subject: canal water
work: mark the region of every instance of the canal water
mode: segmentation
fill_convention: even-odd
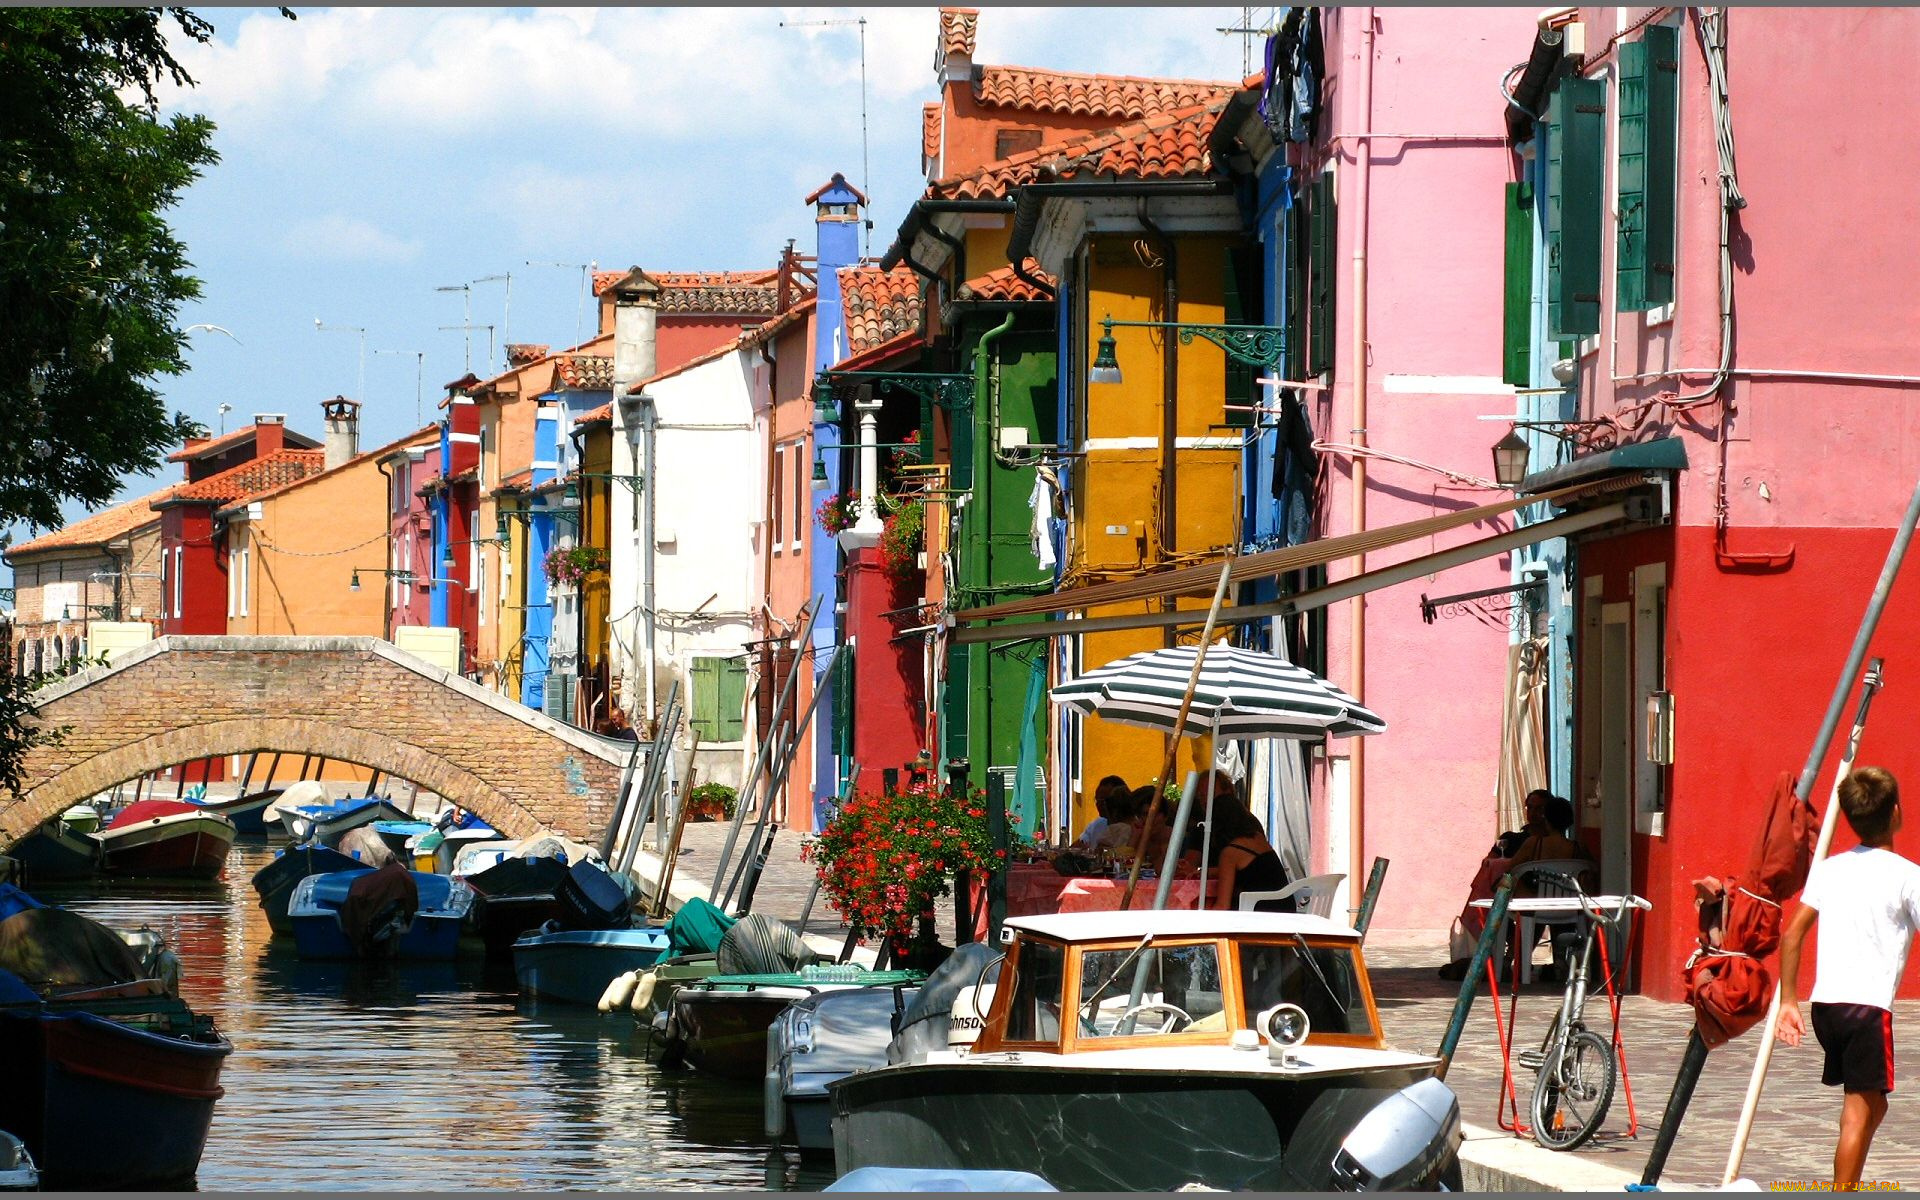
[[[208,1012],[234,1046],[197,1181],[204,1190],[759,1189],[815,1191],[832,1180],[831,1164],[770,1152],[763,1135],[761,1091],[688,1072],[661,1071],[648,1059],[646,1038],[629,1018],[519,999],[511,970],[472,960],[419,965],[306,963],[273,939],[249,881],[273,850],[243,843],[234,848],[223,880],[210,884],[103,881],[81,887],[39,889],[39,895],[124,931],[150,925],[182,958],[182,996],[198,1011]]]

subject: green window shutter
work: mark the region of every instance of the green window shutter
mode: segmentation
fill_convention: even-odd
[[[1288,258],[1285,379],[1298,380],[1304,378],[1304,357],[1307,324],[1308,268],[1310,253],[1309,220],[1302,206],[1297,202],[1287,210]]]
[[[1642,42],[1646,49],[1646,91],[1645,294],[1650,307],[1666,304],[1674,299],[1676,228],[1678,31],[1672,26],[1654,25],[1647,27]]]
[[[1530,386],[1532,327],[1534,227],[1531,184],[1518,182],[1506,184],[1505,209],[1505,285],[1504,294],[1503,381],[1517,387]]]
[[[1601,80],[1568,77],[1560,82],[1549,102],[1548,182],[1549,334],[1556,338],[1575,338],[1599,331],[1600,299],[1602,181],[1605,143],[1605,90]]]
[[[1223,304],[1225,325],[1236,325],[1250,322],[1248,310],[1257,300],[1250,254],[1245,248],[1228,247],[1223,266]],[[1229,355],[1225,359],[1224,384],[1224,425],[1243,428],[1254,423],[1251,406],[1257,402],[1255,387],[1256,368]]]
[[[743,706],[745,701],[746,667],[744,658],[718,660],[717,716],[718,740],[724,742],[740,741],[743,735]]]
[[[704,657],[692,659],[690,671],[693,695],[691,724],[703,741],[712,742],[721,741],[718,673],[719,660]]]
[[[1323,172],[1313,184],[1309,254],[1311,269],[1309,308],[1309,339],[1307,373],[1316,375],[1331,368],[1333,342],[1335,253],[1337,237],[1333,178],[1331,172]]]
[[[1619,210],[1616,257],[1616,307],[1621,311],[1643,311],[1654,307],[1647,295],[1646,197],[1648,189],[1647,43],[1638,40],[1618,47],[1619,95],[1617,178]]]

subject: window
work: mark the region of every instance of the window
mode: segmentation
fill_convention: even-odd
[[[1308,1014],[1311,1041],[1320,1035],[1376,1038],[1354,951],[1343,945],[1312,944],[1301,941],[1272,944],[1241,944],[1241,979],[1247,1027],[1255,1028],[1259,1014],[1279,1003],[1297,1004]]]
[[[172,589],[173,593],[173,616],[176,620],[183,616],[183,547],[176,546],[173,551]]]
[[[691,667],[693,700],[692,725],[703,743],[736,742],[742,740],[746,674],[745,658],[700,657],[692,660]]]
[[[1521,388],[1531,387],[1533,282],[1534,278],[1534,191],[1530,182],[1508,182],[1505,197],[1505,260],[1503,314],[1503,382]]]
[[[1193,1031],[1226,1032],[1226,1024],[1217,943],[1149,948],[1136,954],[1135,947],[1082,951],[1080,980],[1081,994],[1076,1015],[1079,1038],[1171,1034]],[[1131,1022],[1121,1019],[1128,1010],[1135,979],[1145,977],[1138,1010]]]
[[[1551,95],[1548,108],[1546,226],[1548,265],[1548,333],[1551,338],[1566,339],[1599,333],[1602,217],[1606,96],[1604,80],[1570,76],[1562,80]]]
[[[771,548],[774,553],[779,553],[785,540],[784,469],[787,458],[787,449],[783,446],[777,446],[773,455],[773,477],[770,492],[771,522]]]
[[[1678,42],[1677,29],[1664,25],[1649,25],[1640,40],[1619,46],[1617,167],[1618,211],[1616,267],[1616,307],[1621,311],[1650,311],[1674,300]]]
[[[1257,260],[1250,246],[1234,246],[1227,249],[1223,272],[1224,290],[1224,324],[1261,323],[1258,307],[1260,292]],[[1224,374],[1223,424],[1235,427],[1255,425],[1253,406],[1259,403],[1260,393],[1255,384],[1257,372],[1253,365],[1226,355]]]
[[[1008,1008],[1003,1040],[1011,1042],[1059,1042],[1059,1018],[1063,994],[1065,949],[1058,944],[1027,939],[1020,942],[1013,993]]]
[[[1337,240],[1337,219],[1335,207],[1335,183],[1333,171],[1324,171],[1312,184],[1307,229],[1307,259],[1308,269],[1307,294],[1308,340],[1306,366],[1308,374],[1317,375],[1331,370],[1333,362],[1334,307]]]
[[[793,504],[792,520],[789,528],[790,538],[790,549],[797,551],[802,547],[808,522],[807,494],[811,484],[811,472],[807,464],[807,441],[803,438],[793,443],[793,466],[790,472]]]

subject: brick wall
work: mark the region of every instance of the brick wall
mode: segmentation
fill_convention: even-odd
[[[373,638],[169,637],[126,656],[112,667],[94,668],[42,692],[39,720],[70,729],[59,746],[38,748],[27,757],[20,798],[0,804],[0,846],[7,845],[72,804],[150,771],[203,758],[259,751],[317,755],[379,769],[467,807],[512,838],[550,829],[593,844],[604,832],[629,744],[612,743],[561,725],[465,680],[450,676]]]

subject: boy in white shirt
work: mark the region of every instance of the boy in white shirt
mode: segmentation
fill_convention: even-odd
[[[1817,920],[1821,923],[1812,1001],[1812,1028],[1825,1053],[1823,1084],[1844,1087],[1844,1100],[1834,1162],[1835,1191],[1858,1184],[1873,1137],[1887,1111],[1887,1095],[1893,1088],[1892,1000],[1905,965],[1914,929],[1920,928],[1920,867],[1890,850],[1903,822],[1896,779],[1883,768],[1867,767],[1852,772],[1837,789],[1841,806],[1861,845],[1813,865],[1801,897],[1801,906],[1788,922],[1782,938],[1779,1039],[1797,1047],[1807,1029],[1799,1009],[1796,982],[1803,941]]]

